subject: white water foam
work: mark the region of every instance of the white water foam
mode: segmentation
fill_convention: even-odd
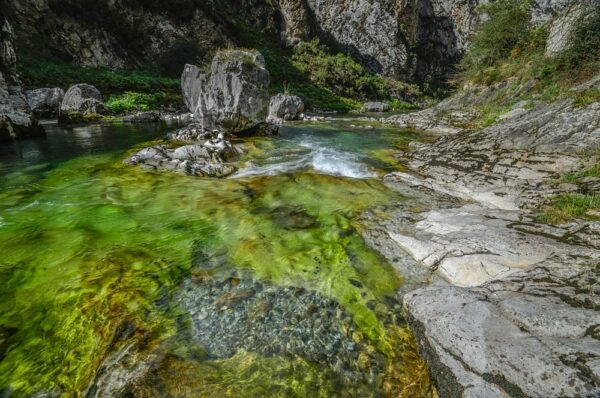
[[[283,158],[280,156],[270,158],[271,163],[259,166],[251,166],[241,169],[232,178],[239,178],[257,176],[267,176],[280,174],[302,170],[312,170],[318,173],[322,174],[360,179],[376,177],[378,175],[370,167],[360,161],[360,157],[356,154],[327,147],[325,142],[310,140],[303,140],[298,145],[303,148],[308,149],[303,155],[293,154]]]

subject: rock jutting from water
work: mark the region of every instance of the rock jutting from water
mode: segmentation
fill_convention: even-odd
[[[274,123],[281,123],[285,121],[298,120],[303,119],[305,107],[304,103],[300,97],[292,95],[280,94],[273,96],[270,100],[268,120]]]
[[[96,87],[88,84],[77,84],[70,87],[65,94],[60,107],[60,115],[59,119],[61,123],[75,123],[98,118],[106,110],[101,93]]]
[[[225,139],[225,133],[205,129],[197,125],[190,125],[168,135],[169,142],[145,148],[131,155],[125,162],[126,164],[139,165],[145,168],[156,170],[173,171],[195,176],[217,177],[219,178],[229,176],[237,170],[236,166],[232,163],[242,152],[241,148],[235,146]],[[177,146],[176,143],[185,143],[188,145]]]
[[[268,115],[269,99],[269,73],[266,69],[263,56],[258,51],[232,50],[222,50],[214,57],[209,70],[205,72],[195,65],[186,65],[181,79],[182,91],[186,105],[197,121],[203,127],[209,129],[218,129],[233,133],[239,133],[250,130],[265,121]]]
[[[38,89],[25,91],[26,97],[33,114],[37,117],[42,118],[55,118],[59,116],[61,106],[65,93],[61,88],[42,88]]]

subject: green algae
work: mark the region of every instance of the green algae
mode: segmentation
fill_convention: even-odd
[[[229,265],[280,285],[300,286],[315,290],[338,301],[349,312],[366,339],[395,364],[398,373],[399,356],[409,345],[396,331],[387,329],[375,305],[401,285],[401,278],[385,261],[366,247],[356,230],[353,219],[367,208],[403,199],[376,180],[343,178],[306,172],[243,179],[215,180],[144,171],[122,165],[123,152],[78,157],[55,166],[12,173],[0,186],[0,280],[0,392],[4,387],[20,397],[43,391],[71,395],[79,395],[92,380],[95,370],[114,347],[115,338],[127,324],[151,346],[177,336],[179,311],[170,301],[180,283],[191,274],[193,246],[199,244],[210,252],[226,252]],[[269,374],[286,369],[293,374],[280,391],[304,396],[317,378],[322,397],[333,391],[326,375],[302,365],[284,364],[283,359],[268,359],[249,356],[241,362],[234,358],[212,368],[216,382],[210,384],[205,364],[185,365],[206,376],[206,388],[236,396],[241,387],[258,393],[269,386]],[[286,209],[301,212],[315,221],[296,227],[277,220]],[[387,150],[382,142],[371,145],[353,134],[338,138],[356,140],[366,154]],[[255,150],[247,156],[256,157],[273,147],[273,142],[257,140]],[[247,382],[235,378],[252,365],[259,368]],[[389,157],[377,162],[382,168],[391,167]]]

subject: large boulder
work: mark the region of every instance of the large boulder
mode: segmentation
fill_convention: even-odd
[[[45,134],[43,128],[39,126],[35,118],[31,116],[31,111],[24,95],[20,80],[16,71],[16,56],[13,45],[13,33],[11,25],[5,20],[0,31],[0,142],[15,139],[31,137]]]
[[[297,96],[282,94],[277,94],[271,98],[269,108],[269,120],[277,122],[301,119],[305,108],[304,104],[301,98]]]
[[[209,129],[222,129],[232,133],[247,131],[264,122],[267,116],[270,97],[268,92],[269,82],[269,74],[265,67],[264,57],[258,51],[228,50],[218,53],[214,58],[208,71],[203,71],[195,65],[186,65],[182,77],[182,91],[186,105],[200,125]]]
[[[61,122],[79,122],[95,118],[106,111],[102,96],[99,90],[94,86],[87,84],[76,84],[68,89],[61,104],[60,111],[60,118]]]
[[[65,93],[61,88],[41,88],[38,89],[26,91],[26,96],[29,107],[34,115],[41,118],[50,118],[59,117],[60,109]]]

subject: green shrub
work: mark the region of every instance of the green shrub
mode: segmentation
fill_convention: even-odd
[[[126,92],[119,95],[114,95],[108,98],[106,105],[108,109],[115,113],[120,113],[136,111],[147,111],[156,109],[163,106],[181,106],[183,103],[181,95],[168,94],[161,92],[153,94],[149,94],[136,92]]]
[[[498,0],[478,7],[480,12],[486,14],[489,18],[481,27],[480,31],[473,37],[469,51],[462,62],[462,69],[477,68],[481,69],[493,65],[499,61],[509,58],[518,44],[524,41],[528,35],[529,11],[529,2],[522,0]]]

